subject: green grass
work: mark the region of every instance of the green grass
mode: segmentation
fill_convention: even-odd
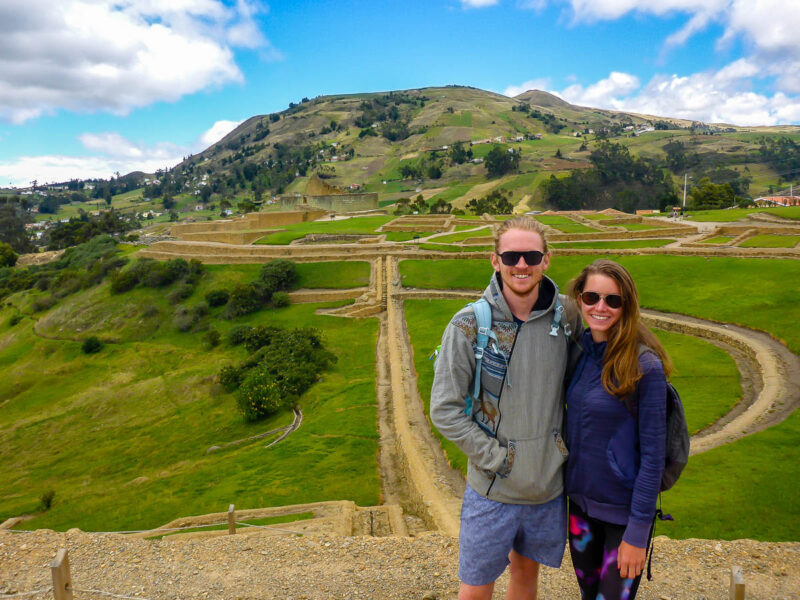
[[[584,217],[590,220],[605,220],[615,218],[614,216],[606,214],[585,214]]]
[[[651,230],[660,228],[658,224],[644,223],[624,223],[617,225],[629,231],[638,231]]]
[[[597,230],[564,217],[555,215],[535,215],[535,219],[544,224],[555,228],[565,233],[579,233],[596,232]]]
[[[440,192],[429,199],[429,204],[434,203],[440,199],[449,202],[466,194],[475,184],[475,182],[471,183],[462,183],[449,186],[447,189]]]
[[[786,308],[796,306],[796,288],[786,283],[800,280],[800,262],[785,260],[667,256],[609,256],[628,268],[636,281],[644,307],[748,326],[765,331],[784,341],[793,352],[800,353],[800,331],[795,327],[796,311]],[[399,263],[405,285],[420,288],[442,288],[483,289],[488,282],[490,273],[488,261],[422,261],[404,260]],[[586,265],[603,255],[583,255],[579,256],[560,256],[552,260],[548,274],[562,287]]]
[[[674,239],[644,239],[640,240],[597,241],[579,242],[553,242],[548,245],[555,248],[582,248],[586,249],[593,248],[599,249],[608,248],[638,248],[661,247],[674,242]]]
[[[430,241],[440,243],[447,243],[463,241],[463,240],[476,237],[483,237],[492,234],[488,226],[480,229],[473,229],[469,231],[459,232],[446,235],[437,236]]]
[[[735,362],[727,353],[713,345],[697,338],[670,332],[656,331],[658,336],[671,356],[676,368],[671,380],[680,392],[686,411],[688,424],[691,432],[698,431],[714,422],[728,411],[738,400],[741,394],[738,371]],[[409,335],[414,351],[414,362],[418,378],[418,388],[428,415],[430,407],[430,392],[433,380],[433,363],[429,359],[431,352],[438,346],[443,332],[451,317],[467,304],[467,300],[406,300],[405,307]],[[433,428],[435,434],[452,465],[465,473],[467,460],[461,451],[451,442],[445,439]]]
[[[739,244],[739,247],[772,248],[794,248],[800,241],[800,235],[775,235],[763,234],[761,235],[756,235]]]
[[[375,234],[377,229],[395,218],[394,216],[373,216],[369,217],[360,217],[335,221],[318,221],[307,223],[301,223],[285,226],[283,231],[277,232],[266,236],[257,241],[256,244],[279,245],[286,245],[294,240],[302,238],[311,233],[334,234]]]
[[[797,501],[797,482],[800,478],[800,413],[796,411],[782,423],[766,430],[691,458],[681,478],[673,489],[663,494],[662,503],[664,511],[673,515],[675,522],[659,522],[657,533],[676,538],[738,539],[745,538],[767,541],[797,541],[800,537],[800,505]]]
[[[415,235],[421,236],[428,235],[428,233],[418,232],[409,232],[395,231],[391,231],[386,233],[386,241],[394,242],[407,241],[413,239]]]
[[[716,236],[702,241],[702,243],[715,244],[726,244],[733,240],[735,236]]]
[[[438,244],[431,242],[429,243],[423,243],[419,244],[419,248],[423,250],[453,252],[478,252],[493,251],[493,246],[466,246],[443,244]]]
[[[752,208],[711,210],[701,211],[691,211],[689,214],[694,221],[728,222],[735,221],[745,218],[750,214],[760,212],[771,214],[791,219],[800,219],[800,207],[790,207],[758,208],[754,207]]]
[[[0,462],[4,467],[0,486],[0,516],[35,513],[41,495],[49,489],[57,492],[51,509],[19,527],[63,530],[73,527],[91,531],[151,528],[181,516],[218,512],[234,502],[241,509],[347,498],[365,506],[379,501],[377,412],[374,393],[375,361],[374,349],[378,324],[374,319],[351,320],[314,314],[319,304],[294,305],[280,310],[267,310],[229,322],[218,318],[220,309],[213,309],[208,321],[224,335],[239,323],[319,328],[339,361],[299,401],[305,414],[302,428],[269,450],[261,440],[206,455],[208,447],[244,438],[290,423],[293,415],[285,412],[257,424],[244,424],[236,409],[234,396],[222,392],[214,380],[221,366],[242,361],[245,349],[225,344],[209,350],[202,342],[203,331],[180,333],[171,325],[172,310],[161,291],[139,290],[111,298],[105,284],[63,300],[43,317],[52,320],[46,331],[54,340],[34,334],[30,317],[9,328],[10,307],[0,310]],[[187,305],[198,302],[204,292],[230,280],[253,280],[252,271],[227,264],[222,271],[210,270]],[[119,338],[94,356],[81,353],[79,340],[88,335],[87,323],[95,336]],[[159,313],[142,322],[140,306],[153,306]],[[116,319],[119,314],[133,324],[122,329]],[[78,318],[88,304],[94,307],[87,318]]]
[[[343,289],[361,287],[369,284],[370,270],[370,263],[363,261],[332,261],[316,263],[295,263],[298,276],[296,288],[318,288]],[[198,289],[202,296],[214,286],[221,287],[230,287],[234,284],[258,280],[263,264],[242,264],[234,268],[230,265],[206,265],[206,269],[212,277],[201,282]]]

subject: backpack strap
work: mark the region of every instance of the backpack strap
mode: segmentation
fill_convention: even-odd
[[[554,311],[553,320],[551,324],[551,328],[549,334],[554,337],[558,335],[559,326],[562,326],[566,337],[569,337],[572,333],[571,326],[567,317],[565,308],[561,301],[558,293],[558,289],[556,289],[556,303]]]
[[[480,384],[483,355],[491,337],[497,343],[497,336],[491,329],[492,320],[491,307],[486,299],[482,298],[469,304],[475,314],[476,320],[476,346],[474,352],[476,363],[474,380],[472,393],[467,395],[465,399],[466,404],[465,412],[468,416],[472,414],[472,405],[473,399],[477,400],[480,396]]]

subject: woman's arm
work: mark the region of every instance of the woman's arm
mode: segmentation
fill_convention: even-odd
[[[666,382],[661,362],[653,353],[646,352],[639,359],[643,375],[638,384],[638,429],[640,452],[640,464],[634,485],[629,520],[622,540],[626,543],[639,548],[645,548],[655,513],[657,498],[665,464],[666,436]]]

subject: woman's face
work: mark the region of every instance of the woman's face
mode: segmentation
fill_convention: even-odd
[[[590,274],[587,279],[583,290],[578,300],[582,316],[590,330],[592,337],[595,342],[607,341],[609,332],[619,320],[623,310],[621,305],[617,308],[610,307],[608,303],[617,305],[613,296],[620,297],[620,291],[616,282],[611,278],[602,274]],[[587,303],[595,299],[599,293],[600,298],[597,302],[591,305]]]

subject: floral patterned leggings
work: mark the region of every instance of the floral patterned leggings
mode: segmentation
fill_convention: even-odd
[[[588,516],[576,505],[570,501],[569,510],[569,549],[583,600],[634,600],[641,578],[641,574],[634,579],[621,577],[617,564],[617,554],[625,529],[624,525],[611,524]]]

